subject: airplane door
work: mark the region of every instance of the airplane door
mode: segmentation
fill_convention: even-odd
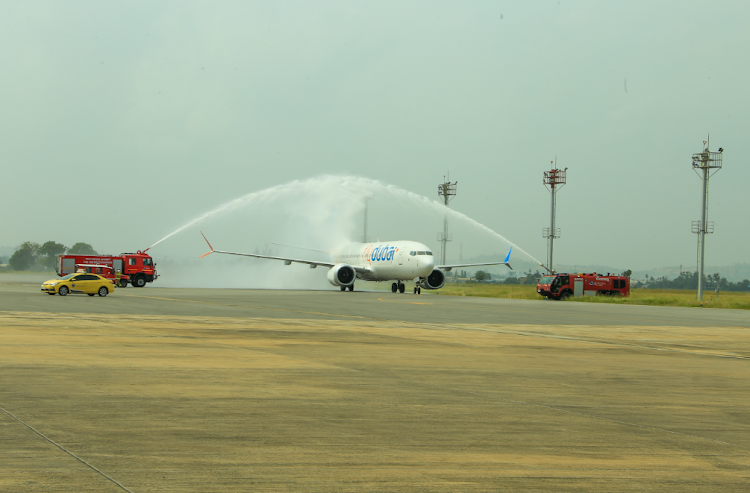
[[[403,265],[403,252],[399,252],[398,260],[398,264],[401,265]]]

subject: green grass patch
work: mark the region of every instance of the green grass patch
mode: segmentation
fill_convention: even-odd
[[[645,289],[632,289],[630,297],[626,298],[617,298],[605,296],[571,298],[568,302],[589,303],[599,303],[689,307],[720,308],[750,310],[750,292],[721,292],[719,297],[712,291],[704,292],[704,299],[702,303],[697,300],[697,293],[693,290],[667,290]],[[536,285],[514,285],[471,283],[463,284],[447,284],[437,292],[441,295],[489,297],[494,298],[525,299],[544,299],[536,293]]]

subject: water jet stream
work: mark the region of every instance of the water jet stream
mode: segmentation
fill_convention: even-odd
[[[543,264],[527,252],[490,228],[459,212],[445,207],[442,203],[392,185],[384,184],[380,181],[362,177],[350,176],[338,176],[324,175],[324,176],[302,180],[296,180],[259,191],[249,193],[219,206],[191,220],[156,242],[148,248],[153,248],[168,239],[210,218],[246,207],[255,203],[265,203],[280,200],[287,200],[298,197],[302,191],[335,190],[343,203],[360,204],[363,192],[367,191],[370,196],[374,193],[384,193],[406,200],[419,207],[430,210],[464,222],[514,247],[515,251],[520,252],[540,265]]]

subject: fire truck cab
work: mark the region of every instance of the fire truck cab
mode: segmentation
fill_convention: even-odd
[[[558,273],[560,274],[542,276],[537,285],[537,293],[549,299],[563,300],[573,297],[592,296],[601,295],[617,297],[627,297],[630,293],[630,285],[629,278],[621,276],[607,275],[595,273]]]
[[[57,274],[61,277],[75,272],[82,268],[87,272],[101,275],[103,277],[114,280],[118,269],[121,274],[120,287],[126,287],[128,282],[135,287],[143,287],[149,282],[153,282],[158,276],[155,269],[156,265],[153,261],[152,257],[144,252],[138,251],[134,253],[123,253],[117,256],[101,255],[87,255],[65,254],[58,256],[56,267]]]

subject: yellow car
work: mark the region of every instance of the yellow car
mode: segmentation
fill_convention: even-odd
[[[99,275],[86,273],[74,273],[65,276],[59,279],[50,280],[45,282],[41,285],[41,290],[50,295],[58,294],[65,297],[68,293],[81,294],[87,294],[90,296],[98,295],[103,297],[114,291],[114,287],[113,282]]]

